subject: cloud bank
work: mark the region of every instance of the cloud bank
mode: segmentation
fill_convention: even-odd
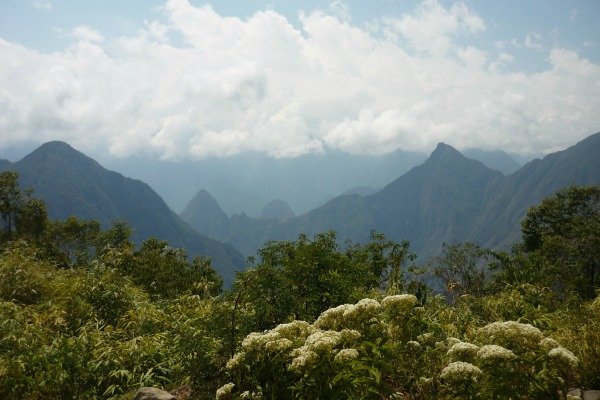
[[[88,25],[73,28],[71,45],[63,51],[46,54],[0,39],[0,148],[31,141],[64,140],[84,150],[104,149],[117,156],[148,152],[166,159],[196,158],[231,155],[247,151],[259,151],[275,157],[289,157],[332,149],[355,153],[384,153],[397,149],[430,151],[440,140],[458,147],[498,148],[523,154],[559,150],[600,129],[600,67],[568,49],[554,48],[545,54],[550,67],[537,73],[507,72],[505,66],[513,60],[507,49],[483,50],[472,45],[458,45],[485,33],[487,23],[461,2],[446,8],[435,1],[425,1],[408,14],[395,18],[383,18],[365,26],[352,25],[348,10],[338,0],[327,10],[300,14],[299,28],[275,11],[261,11],[244,20],[220,15],[209,6],[194,7],[186,0],[168,0],[162,9],[164,21],[147,21],[145,29],[132,36],[108,39]]]

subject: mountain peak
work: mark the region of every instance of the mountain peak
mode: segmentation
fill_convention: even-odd
[[[280,221],[285,221],[295,217],[294,213],[290,207],[284,200],[276,199],[266,204],[263,209],[261,213],[261,218],[270,219],[274,219]]]
[[[441,142],[439,142],[436,147],[434,151],[432,152],[432,156],[435,154],[456,153],[461,153],[453,147],[445,143]]]
[[[180,215],[181,218],[192,226],[197,228],[215,224],[224,224],[228,219],[228,215],[224,212],[215,199],[207,190],[201,189],[189,202],[184,210]]]
[[[31,168],[35,169],[42,168],[47,168],[50,166],[62,169],[67,168],[73,169],[81,175],[99,171],[99,169],[105,170],[94,160],[83,153],[75,149],[67,143],[60,141],[52,141],[43,144],[17,163],[27,165]],[[40,169],[39,173],[45,172]]]
[[[221,209],[216,200],[207,190],[203,188],[197,192],[197,193],[188,204],[188,208],[192,204],[196,204],[196,205],[200,204],[205,207],[208,206],[215,209],[221,210]]]
[[[431,154],[429,158],[429,162],[435,162],[453,160],[462,159],[466,158],[457,150],[453,147],[442,142],[439,142],[435,149]]]
[[[40,148],[45,147],[50,148],[54,147],[55,148],[68,148],[72,149],[72,146],[65,142],[64,141],[54,140],[55,141],[50,141],[45,143],[40,146]]]
[[[68,153],[75,154],[79,154],[84,155],[75,149],[67,143],[62,141],[51,141],[43,144],[33,151],[33,153],[37,153],[41,152],[43,153],[47,153],[70,154]]]

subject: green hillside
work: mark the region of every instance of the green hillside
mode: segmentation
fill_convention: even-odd
[[[126,219],[134,229],[133,237],[137,244],[152,236],[169,241],[173,246],[185,248],[191,256],[201,254],[212,258],[215,267],[229,283],[236,270],[242,269],[244,265],[243,257],[232,247],[199,234],[182,221],[148,185],[138,180],[127,178],[115,172],[107,170],[95,161],[62,142],[48,142],[9,167],[19,172],[21,186],[33,188],[36,195],[46,202],[49,216],[54,219],[64,219],[72,215],[85,219],[96,219],[105,227],[115,220]]]

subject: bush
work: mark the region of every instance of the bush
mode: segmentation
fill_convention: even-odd
[[[473,343],[449,337],[443,327],[434,320],[439,310],[435,304],[431,309],[419,307],[415,295],[386,296],[381,302],[371,299],[364,299],[355,304],[347,304],[327,310],[312,324],[300,320],[280,325],[262,333],[251,333],[243,341],[240,350],[226,363],[232,382],[219,390],[217,398],[250,398],[258,395],[268,399],[295,398],[378,399],[382,398],[449,399],[476,399],[517,398],[540,399],[558,398],[575,380],[574,372],[578,363],[577,357],[533,326],[513,321],[491,323],[471,332]]]

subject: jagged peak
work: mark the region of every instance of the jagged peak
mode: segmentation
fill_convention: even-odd
[[[435,149],[431,154],[429,158],[430,161],[436,161],[442,159],[454,159],[458,158],[462,159],[466,158],[457,150],[453,147],[440,141],[437,145]]]
[[[203,188],[199,190],[194,197],[195,198],[201,199],[206,198],[211,199],[216,201],[214,198],[206,189]]]
[[[196,194],[189,203],[200,204],[206,206],[210,206],[214,208],[221,210],[221,208],[214,196],[211,195],[206,189],[202,188]]]
[[[185,209],[182,213],[182,215],[187,215],[191,213],[196,213],[200,211],[205,212],[216,213],[226,215],[220,206],[217,201],[206,189],[202,188],[196,194],[188,203]]]

